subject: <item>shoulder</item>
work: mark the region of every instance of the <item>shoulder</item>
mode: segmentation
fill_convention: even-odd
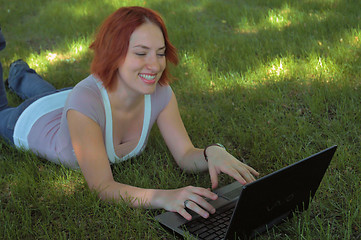
[[[101,96],[100,91],[96,83],[97,80],[96,79],[93,75],[89,75],[89,76],[81,81],[77,84],[75,86],[73,89],[74,92],[86,92]]]
[[[151,103],[152,115],[153,119],[156,119],[160,113],[169,103],[171,99],[173,92],[170,86],[168,85],[166,85],[162,86],[158,84],[154,93],[152,94],[151,95]]]
[[[162,85],[157,84],[155,92],[151,95],[152,99],[163,102],[164,101],[169,102],[169,101],[171,97],[173,92],[171,87],[169,86],[171,85],[166,85],[160,86]]]
[[[69,95],[68,102],[71,103],[89,104],[92,103],[101,103],[102,99],[100,91],[98,87],[97,86],[95,78],[91,75],[81,81],[74,87]]]
[[[90,76],[81,81],[74,87],[69,95],[64,109],[66,112],[71,109],[75,110],[82,113],[87,116],[100,123],[104,121],[104,105],[103,100],[95,79],[91,74]]]

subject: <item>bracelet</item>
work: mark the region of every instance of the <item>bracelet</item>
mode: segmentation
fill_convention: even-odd
[[[208,157],[206,153],[207,148],[212,146],[217,146],[222,148],[226,150],[226,149],[223,145],[219,143],[215,143],[215,144],[208,145],[207,147],[206,146],[203,152],[205,160],[208,162]]]

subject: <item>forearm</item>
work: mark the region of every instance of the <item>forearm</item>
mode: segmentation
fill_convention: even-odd
[[[207,189],[198,187],[188,186],[182,188],[166,190],[159,189],[144,189],[114,182],[108,186],[108,188],[100,193],[103,197],[104,200],[110,200],[123,199],[132,207],[154,208],[162,208],[168,211],[176,212],[188,220],[191,220],[192,216],[187,212],[186,208],[190,209],[202,216],[206,218],[209,216],[209,213],[214,213],[215,209],[204,199],[207,198],[216,200],[218,196]],[[185,207],[185,201],[187,200],[192,203]]]
[[[166,190],[149,189],[141,188],[124,184],[117,182],[113,181],[111,182],[102,184],[102,186],[95,189],[98,193],[99,198],[106,201],[119,201],[124,200],[132,207],[158,208],[161,208],[160,203],[159,205],[156,198],[161,192]]]
[[[208,169],[208,163],[205,161],[203,153],[203,149],[196,148],[192,148],[186,154],[185,153],[181,159],[177,160],[179,167],[186,171],[191,172],[193,172],[204,171]]]
[[[162,208],[167,210],[172,211],[172,205],[176,204],[180,197],[177,196],[182,189],[148,189],[136,187],[124,184],[117,182],[113,181],[107,184],[103,184],[103,190],[96,189],[100,198],[105,201],[124,201],[129,204],[130,207],[141,207],[151,209],[155,209]],[[189,187],[185,187],[184,190],[189,191]],[[181,200],[181,203],[185,202]]]

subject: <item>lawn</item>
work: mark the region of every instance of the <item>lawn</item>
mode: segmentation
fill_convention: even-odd
[[[88,76],[92,52],[88,49],[97,28],[104,18],[121,6],[137,5],[152,8],[164,17],[172,43],[178,48],[180,64],[170,70],[175,79],[171,85],[177,96],[183,121],[195,146],[202,147],[219,141],[236,157],[257,169],[263,176],[332,145],[339,145],[336,153],[309,210],[264,234],[258,239],[361,239],[361,166],[360,162],[361,118],[361,27],[361,4],[359,0],[300,0],[296,1],[276,0],[182,0],[106,0],[102,1],[88,0],[34,0],[30,1],[12,0],[0,0],[0,24],[7,43],[7,48],[0,53],[0,59],[4,69],[4,80],[7,76],[10,63],[21,58],[57,88],[72,86]],[[29,152],[19,151],[0,141],[0,238],[9,239],[176,239],[155,221],[154,216],[164,210],[131,209],[123,202],[111,204],[100,201],[95,194],[88,189],[81,172],[50,163]],[[145,152],[137,158],[113,166],[114,178],[120,182],[146,188],[173,188],[191,185],[210,187],[210,179],[208,173],[186,174],[177,167],[158,130],[154,126]],[[10,105],[19,105],[20,99],[8,91]],[[220,181],[222,185],[233,181],[223,174]]]

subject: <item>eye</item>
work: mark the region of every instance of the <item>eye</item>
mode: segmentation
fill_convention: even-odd
[[[135,53],[135,55],[140,56],[145,56],[147,54],[143,53]]]
[[[156,54],[161,57],[162,57],[166,56],[165,52],[164,53],[160,53]]]

